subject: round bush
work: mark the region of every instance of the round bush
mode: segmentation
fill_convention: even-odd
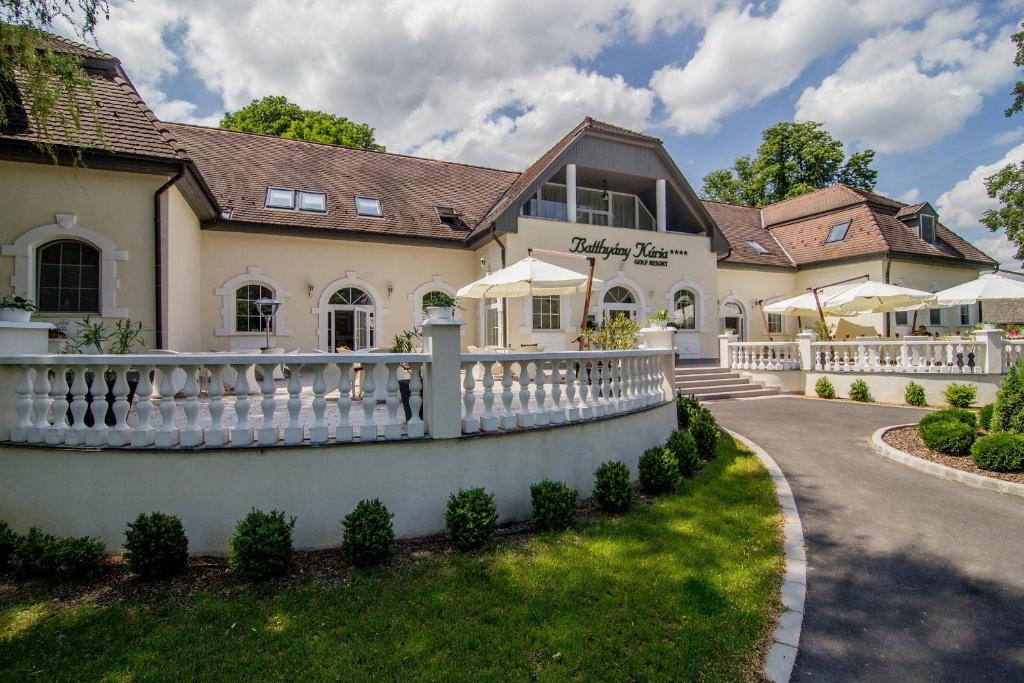
[[[712,415],[709,413],[692,421],[689,428],[689,432],[696,444],[699,456],[705,461],[709,461],[715,457],[720,434],[716,421]]]
[[[825,377],[820,377],[815,384],[815,390],[818,397],[825,399],[832,399],[836,398],[835,388],[829,379]]]
[[[970,452],[971,447],[976,437],[976,428],[955,420],[945,420],[931,423],[919,428],[919,432],[925,444],[932,449],[949,455],[965,455]]]
[[[235,531],[229,542],[229,565],[242,578],[252,580],[260,580],[284,574],[290,566],[293,552],[292,535],[295,524],[295,518],[286,521],[285,512],[274,510],[268,513],[255,509],[237,523]]]
[[[973,428],[977,428],[977,415],[973,412],[969,410],[956,408],[947,408],[924,416],[918,423],[919,430],[922,428],[934,423],[948,421],[956,421],[967,425]]]
[[[867,383],[863,379],[859,379],[852,382],[848,395],[851,400],[859,402],[873,402],[874,400]]]
[[[645,491],[652,494],[662,493],[674,489],[680,477],[680,469],[676,457],[670,448],[663,446],[647,449],[638,461],[639,479]]]
[[[16,533],[11,530],[6,522],[0,520],[0,573],[7,571],[10,565],[11,558],[14,552],[18,537]]]
[[[495,496],[486,492],[482,487],[468,489],[462,489],[450,495],[445,515],[446,526],[449,536],[456,547],[463,550],[481,547],[493,537],[497,519]]]
[[[10,566],[19,575],[31,577],[50,576],[55,572],[55,561],[58,539],[54,536],[43,532],[35,527],[31,527],[27,533],[16,537],[15,544],[10,560]]]
[[[667,443],[667,447],[675,457],[680,476],[691,477],[702,465],[696,442],[689,432],[683,431],[675,431],[670,437]]]
[[[381,562],[387,558],[394,546],[394,534],[392,524],[393,515],[379,499],[359,501],[355,509],[342,519],[343,533],[341,548],[348,562],[356,566],[370,566]]]
[[[634,492],[628,467],[620,461],[608,461],[600,465],[595,473],[595,482],[593,492],[593,496],[600,510],[612,514],[624,512],[630,508],[634,497]]]
[[[904,400],[907,405],[922,407],[927,406],[926,394],[923,386],[911,380],[908,384],[905,390]]]
[[[567,528],[574,522],[577,509],[578,492],[563,483],[544,478],[541,482],[531,485],[532,517],[535,527],[540,530],[559,530]]]
[[[943,393],[947,403],[950,407],[961,408],[968,408],[975,402],[977,395],[977,391],[976,387],[952,382],[946,388]]]
[[[980,468],[991,471],[1000,472],[1019,472],[1024,471],[1024,436],[1007,432],[1000,432],[978,438],[971,450],[971,456],[975,464]]]
[[[140,514],[135,521],[128,524],[125,534],[124,557],[128,568],[134,573],[147,578],[164,577],[176,574],[185,568],[188,555],[188,541],[180,520],[175,516],[159,512],[154,512],[149,514]]]
[[[992,418],[995,406],[994,404],[988,404],[981,407],[978,413],[978,423],[981,428],[987,431],[989,430],[992,422]]]

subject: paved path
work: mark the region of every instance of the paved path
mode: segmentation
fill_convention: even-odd
[[[922,410],[779,397],[770,399],[708,403],[723,425],[756,441],[778,462],[793,488],[807,541],[808,571],[805,619],[793,680],[966,681],[1024,681],[1024,500],[939,479],[877,456],[870,449],[870,435],[881,426],[915,421]]]

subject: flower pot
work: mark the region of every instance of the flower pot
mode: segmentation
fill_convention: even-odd
[[[8,308],[0,307],[0,321],[5,322],[29,322],[31,318],[32,312],[28,310],[13,308]]]
[[[454,307],[427,306],[426,309],[427,316],[429,320],[451,320],[454,315]]]

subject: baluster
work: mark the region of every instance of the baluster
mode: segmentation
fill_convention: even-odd
[[[546,393],[545,389],[546,377],[544,370],[546,363],[544,360],[537,360],[534,364],[534,394],[535,398],[534,415],[534,421],[537,426],[546,426],[550,424],[550,417],[545,407]]]
[[[526,428],[534,426],[534,417],[530,410],[530,386],[529,363],[525,361],[520,362],[519,384],[520,388],[518,393],[520,405],[519,407],[518,422],[519,427]]]
[[[611,381],[613,406],[615,414],[623,412],[625,408],[622,393],[622,358],[616,358],[611,360],[611,364],[610,369],[612,374]]]
[[[69,404],[67,397],[69,390],[67,379],[67,366],[57,364],[54,368],[54,380],[51,391],[53,398],[52,408],[54,419],[52,426],[47,429],[44,439],[47,444],[54,445],[64,444],[68,424],[67,415]]]
[[[378,434],[374,414],[376,406],[376,401],[375,397],[376,385],[373,375],[377,365],[363,362],[363,387],[361,400],[362,404],[364,423],[359,427],[360,441],[376,441]]]
[[[386,398],[387,418],[384,431],[384,439],[389,440],[397,440],[401,438],[401,432],[402,422],[399,418],[398,413],[401,403],[399,392],[399,383],[397,373],[400,365],[396,363],[387,363],[385,366],[387,371],[386,390],[387,394]]]
[[[339,421],[336,429],[335,438],[336,442],[349,442],[353,440],[354,434],[353,426],[350,421],[350,416],[353,399],[352,393],[354,365],[339,363],[340,374],[339,381],[339,398],[337,404],[339,415]]]
[[[221,364],[207,366],[210,373],[210,380],[207,388],[211,423],[205,434],[205,442],[208,447],[220,447],[228,444],[228,431],[223,424],[223,415],[225,410],[224,393],[224,386],[222,374],[226,366]]]
[[[636,400],[635,396],[633,376],[636,358],[627,356],[620,359],[620,395],[623,413],[635,409]]]
[[[507,361],[499,361],[502,368],[502,378],[501,382],[502,386],[501,398],[503,410],[501,417],[501,428],[506,431],[515,430],[517,423],[517,417],[514,411],[513,406],[514,395],[512,391],[513,378],[512,367],[512,363]]]
[[[183,410],[186,422],[184,427],[179,432],[179,440],[182,447],[194,448],[202,445],[204,437],[203,431],[198,422],[198,415],[200,406],[199,399],[199,385],[197,378],[198,367],[193,365],[187,365],[182,367],[185,374],[185,382],[182,389],[184,399]]]
[[[33,388],[34,397],[33,408],[35,419],[34,424],[28,429],[28,442],[33,443],[43,443],[50,426],[48,416],[52,399],[50,392],[51,386],[49,378],[50,367],[38,364],[35,368],[35,380]]]
[[[247,446],[252,444],[254,440],[254,432],[249,420],[250,407],[249,394],[255,387],[250,387],[247,375],[251,365],[247,364],[237,364],[232,366],[236,373],[237,377],[235,384],[235,397],[234,406],[236,417],[236,426],[231,431],[231,444],[238,446]]]
[[[476,433],[480,430],[480,417],[474,414],[476,398],[475,393],[475,382],[474,372],[477,362],[468,362],[463,364],[463,412],[462,431],[467,434]],[[491,371],[485,362],[480,362],[485,375]]]
[[[561,360],[556,359],[551,361],[552,375],[551,379],[552,383],[551,394],[551,408],[549,411],[549,424],[564,424],[566,420],[566,409],[562,402],[563,391],[562,388]]]
[[[898,369],[903,372],[907,372],[911,371],[911,364],[909,356],[910,348],[906,343],[901,343],[899,349],[899,354],[897,366]]]
[[[605,405],[605,415],[608,416],[615,414],[616,410],[613,381],[613,367],[614,359],[608,357],[603,364],[602,383],[602,395]]]
[[[422,383],[421,372],[422,364],[418,363],[411,363],[410,392],[410,403],[411,415],[406,424],[407,438],[422,438],[424,435],[424,424],[420,415],[422,403]]]
[[[114,371],[116,375],[113,387],[114,401],[112,410],[115,418],[115,425],[108,433],[108,441],[111,446],[119,447],[129,445],[131,436],[127,421],[127,417],[130,407],[127,397],[130,390],[127,375],[130,368],[126,365],[118,365]]]
[[[17,418],[15,425],[11,430],[10,440],[16,443],[27,442],[32,424],[32,411],[34,402],[32,392],[32,367],[25,364],[19,367],[18,378],[15,389],[17,397],[15,403]]]
[[[91,413],[93,420],[93,425],[86,432],[86,446],[97,447],[107,445],[108,432],[109,430],[105,422],[106,414],[109,404],[106,398],[108,388],[106,381],[107,364],[100,364],[94,368],[93,380],[90,386],[90,392],[92,396]]]
[[[571,422],[580,420],[580,409],[576,401],[578,381],[578,362],[570,359],[566,361],[566,387],[565,391],[566,397],[567,417],[567,421]]]
[[[947,343],[942,346],[943,355],[944,353],[942,371],[948,373],[954,371],[956,361],[955,356],[955,349],[953,343]]]
[[[584,420],[588,420],[594,417],[591,394],[591,371],[590,364],[585,360],[580,360],[578,372],[579,384],[580,406],[580,419]]]
[[[259,365],[262,376],[260,383],[262,398],[260,404],[262,415],[262,422],[257,431],[257,440],[260,445],[274,445],[279,441],[278,429],[275,423],[276,402],[275,398],[276,388],[273,375],[279,365],[272,363],[264,363]]]
[[[488,361],[483,364],[483,375],[482,379],[483,391],[482,401],[483,407],[483,414],[481,418],[481,429],[485,432],[493,432],[498,430],[499,418],[494,412],[493,407],[495,398],[493,389],[494,383],[493,371],[494,362]]]
[[[312,388],[314,397],[312,402],[313,422],[310,428],[309,439],[312,444],[321,444],[327,442],[329,437],[328,428],[324,419],[327,403],[325,398],[326,388],[325,373],[328,366],[323,363],[314,364],[314,378]]]
[[[288,423],[284,430],[284,444],[289,445],[301,444],[304,439],[304,428],[300,421],[302,402],[301,396],[302,386],[301,374],[302,364],[298,363],[288,363],[287,367],[290,375],[287,386],[289,397],[287,404],[289,419]]]
[[[179,443],[179,435],[174,423],[174,417],[176,410],[174,399],[174,393],[173,374],[176,366],[170,365],[159,367],[159,392],[160,396],[159,411],[161,418],[161,424],[155,433],[155,446],[159,448],[169,448],[175,446]]]
[[[84,445],[86,428],[85,417],[88,407],[86,396],[88,389],[86,378],[87,366],[75,366],[74,371],[74,377],[70,390],[72,397],[71,406],[71,425],[68,430],[65,439],[66,445]]]

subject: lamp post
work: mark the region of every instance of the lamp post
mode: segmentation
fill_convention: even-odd
[[[259,298],[252,302],[257,308],[257,309],[264,318],[265,322],[266,340],[266,348],[270,349],[270,338],[272,323],[277,310],[282,303],[278,300],[267,298]]]

